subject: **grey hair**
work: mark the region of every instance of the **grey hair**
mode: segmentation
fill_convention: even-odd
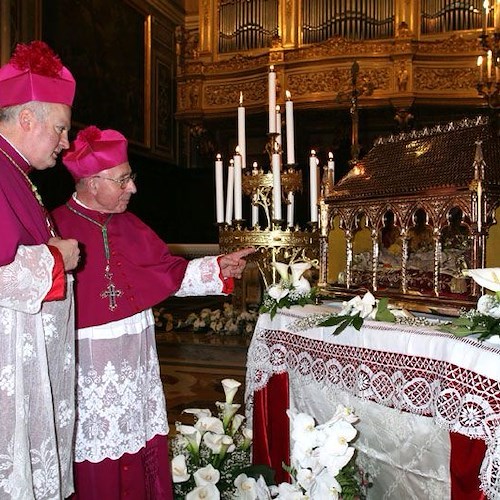
[[[32,101],[12,106],[0,107],[0,122],[9,122],[14,120],[19,114],[22,110],[27,109],[33,112],[36,117],[38,121],[44,122],[47,116],[48,112],[48,103],[37,101]]]

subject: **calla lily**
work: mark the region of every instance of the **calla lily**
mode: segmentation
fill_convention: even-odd
[[[297,286],[297,284],[302,277],[305,271],[306,271],[312,267],[310,263],[306,262],[299,262],[290,265],[290,269],[292,278],[292,282],[294,286]]]
[[[469,276],[478,284],[483,287],[495,292],[500,292],[500,268],[496,267],[497,268],[484,268],[463,270],[463,275]]]
[[[231,424],[231,435],[233,435],[238,431],[245,419],[244,415],[239,414],[235,414],[233,418]]]
[[[222,421],[218,418],[214,417],[203,417],[198,420],[194,426],[202,434],[208,431],[218,434],[223,434],[224,430]]]
[[[201,442],[201,433],[193,426],[180,425],[176,428],[187,441],[187,446],[188,450],[192,452],[194,455],[198,455],[199,450],[199,446]]]
[[[294,285],[296,293],[302,294],[306,294],[307,293],[311,290],[311,286],[309,282],[306,278],[302,277],[296,282],[294,282]]]
[[[272,298],[278,302],[283,298],[289,294],[290,290],[289,288],[285,287],[284,287],[280,284],[276,285],[272,285],[268,290],[268,293]]]
[[[211,484],[207,484],[202,486],[198,486],[186,495],[185,500],[220,500],[220,493],[218,489],[215,485]]]
[[[252,442],[253,438],[253,430],[248,428],[244,428],[242,431],[242,434],[244,438],[244,441],[241,446],[244,449],[248,449],[250,446]]]
[[[485,294],[479,298],[476,307],[477,311],[482,314],[493,317],[493,318],[498,319],[500,318],[500,301],[496,299],[496,297],[490,294]]]
[[[229,429],[230,425],[233,418],[242,405],[238,404],[235,404],[216,402],[216,406],[222,410],[222,420],[224,429]]]
[[[238,390],[238,389],[241,385],[241,383],[233,379],[223,379],[221,383],[223,387],[226,399],[226,403],[232,404],[234,397]]]
[[[203,417],[209,417],[212,415],[210,410],[208,409],[191,408],[187,408],[182,411],[182,413],[191,414],[192,414],[198,419],[202,418]]]
[[[220,479],[220,471],[216,469],[210,464],[205,467],[198,469],[193,475],[195,482],[197,486],[202,486],[208,484],[216,484]]]
[[[256,485],[257,481],[253,478],[249,477],[245,474],[239,474],[234,481],[234,485],[236,486],[237,490],[235,498],[243,500],[258,500]]]
[[[278,262],[273,262],[272,265],[277,271],[284,282],[289,282],[289,265],[284,263]]]
[[[183,454],[175,456],[172,460],[171,464],[173,483],[180,483],[184,482],[188,480],[190,476],[187,470],[186,458]]]

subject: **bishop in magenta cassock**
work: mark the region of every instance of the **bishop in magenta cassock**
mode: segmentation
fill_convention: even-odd
[[[126,209],[131,195],[137,191],[127,154],[127,140],[119,132],[91,126],[80,132],[62,161],[75,179],[76,191],[68,202],[54,211],[53,216],[59,231],[66,237],[76,238],[81,243],[82,261],[77,273],[75,287],[77,339],[77,420],[75,450],[76,498],[88,500],[117,499],[127,496],[135,500],[172,498],[167,439],[168,423],[156,349],[152,306],[170,296],[211,295],[231,292],[234,277],[240,277],[245,265],[244,257],[255,250],[248,249],[218,257],[208,257],[187,261],[181,257],[171,255],[167,245],[146,225]]]

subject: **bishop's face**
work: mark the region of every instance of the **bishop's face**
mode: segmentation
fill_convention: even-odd
[[[90,179],[90,190],[92,194],[92,201],[88,207],[104,213],[121,213],[126,210],[131,197],[137,191],[130,164],[126,162],[109,169],[101,171]]]
[[[37,116],[36,113],[29,113],[22,116],[29,122],[29,130],[27,138],[29,146],[26,151],[26,156],[32,167],[38,170],[43,170],[54,166],[58,156],[62,150],[69,148],[68,133],[71,122],[71,109],[68,105],[62,104],[45,104],[46,113],[42,118]]]

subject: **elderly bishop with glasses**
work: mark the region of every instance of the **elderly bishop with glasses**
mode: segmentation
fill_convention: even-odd
[[[135,177],[128,162],[127,141],[121,133],[92,126],[81,131],[63,157],[63,162],[76,181],[76,191],[68,202],[54,211],[52,215],[59,231],[64,237],[77,239],[81,244],[82,261],[77,269],[75,286],[77,341],[77,419],[75,449],[75,498],[89,500],[120,498],[125,495],[136,500],[149,498],[170,499],[172,495],[167,443],[168,423],[156,349],[152,307],[169,296],[210,295],[231,293],[234,278],[240,278],[245,266],[245,257],[255,251],[252,247],[229,254],[186,261],[181,257],[171,255],[167,246],[148,226],[127,210],[130,197],[136,192]]]

